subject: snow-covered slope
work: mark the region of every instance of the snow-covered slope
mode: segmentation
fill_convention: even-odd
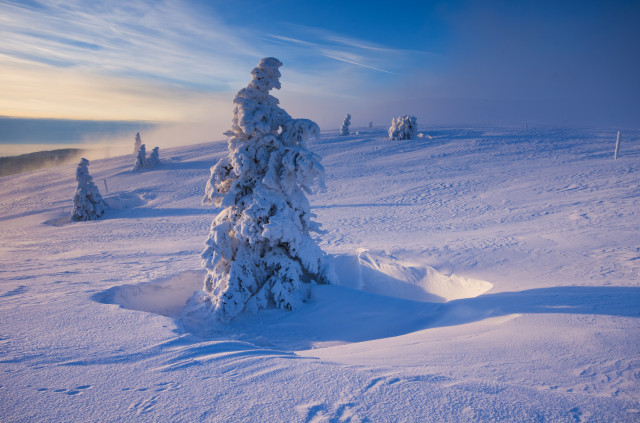
[[[93,161],[89,171],[111,209],[98,221],[69,223],[75,186],[75,164],[0,178],[0,421],[298,421],[302,422],[419,421],[640,421],[640,132],[625,131],[619,159],[614,162],[615,131],[562,129],[421,128],[430,137],[403,141],[388,141],[385,129],[362,129],[354,135],[325,134],[310,147],[323,157],[328,190],[311,197],[312,207],[327,233],[317,239],[324,250],[332,254],[340,285],[314,287],[307,303],[297,311],[265,310],[255,315],[242,315],[227,325],[180,314],[186,300],[203,282],[199,255],[217,209],[200,205],[210,166],[226,152],[225,141],[164,150],[160,167],[139,173],[132,173],[133,156]]]

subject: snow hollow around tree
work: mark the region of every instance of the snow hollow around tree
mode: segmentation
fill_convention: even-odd
[[[311,193],[313,185],[322,186],[324,170],[320,162],[320,157],[306,148],[307,138],[320,134],[317,124],[308,119],[294,119],[278,105],[279,101],[268,93],[273,88],[280,89],[280,61],[274,58],[264,58],[252,72],[252,80],[247,87],[239,91],[234,100],[235,106],[231,130],[227,132],[229,153],[212,167],[203,202],[224,208],[213,221],[202,257],[207,272],[203,292],[192,299],[192,307],[209,309],[218,320],[227,321],[246,309],[253,312],[271,306],[291,310],[296,309],[307,298],[309,285],[319,283],[331,283],[335,278],[330,262],[311,236],[311,232],[319,232],[319,225],[311,220],[313,216],[305,193]]]

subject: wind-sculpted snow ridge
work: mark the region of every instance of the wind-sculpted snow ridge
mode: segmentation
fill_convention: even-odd
[[[347,274],[349,279],[345,283],[357,283],[357,288],[365,291],[387,296],[426,302],[443,302],[458,299],[475,297],[489,291],[493,286],[491,282],[454,275],[445,275],[430,266],[417,263],[407,263],[380,253],[360,249],[356,256],[348,256],[336,257],[341,263],[338,276],[342,279],[347,279],[340,272]],[[357,259],[357,263],[353,263],[354,259]]]
[[[311,193],[315,184],[323,185],[323,170],[319,156],[306,149],[306,142],[309,137],[319,135],[319,127],[308,119],[294,119],[278,105],[279,101],[268,93],[272,88],[280,89],[280,62],[274,58],[264,58],[252,72],[252,81],[236,95],[232,129],[227,132],[229,153],[212,167],[203,202],[225,207],[213,221],[202,257],[207,273],[202,294],[193,299],[193,308],[206,307],[221,321],[230,320],[244,310],[255,312],[269,306],[292,310],[297,308],[309,294],[309,285],[317,283],[330,283],[334,277],[325,253],[316,245],[310,233],[320,231],[320,226],[311,220],[313,216],[305,193]]]

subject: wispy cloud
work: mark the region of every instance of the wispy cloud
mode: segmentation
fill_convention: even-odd
[[[333,50],[320,49],[320,52],[325,56],[333,59],[365,68],[389,74],[394,74],[392,72],[362,63],[359,62],[360,57],[354,55],[339,51]]]
[[[333,45],[332,48],[328,48],[326,44],[317,43],[280,35],[272,34],[266,34],[270,39],[279,41],[283,43],[312,49],[316,51],[319,55],[350,64],[384,73],[393,74],[393,72],[374,66],[365,63],[368,59],[362,55],[349,51],[342,50]]]
[[[229,98],[248,81],[250,70],[262,56],[274,55],[285,62],[283,70],[289,97],[307,96],[307,104],[326,104],[330,98],[354,99],[374,85],[375,79],[393,77],[411,61],[415,53],[391,48],[316,28],[279,22],[278,32],[266,35],[257,27],[250,25],[242,26],[216,16],[214,8],[188,0],[142,0],[114,1],[54,0],[25,2],[0,0],[0,65],[5,75],[0,81],[0,115],[112,119],[188,120],[203,113],[201,105]]]
[[[0,65],[4,74],[0,81],[0,115],[111,119],[185,120],[199,113],[201,104],[218,95],[236,91],[239,78],[246,80],[250,68],[261,53],[245,41],[241,30],[231,29],[212,15],[203,16],[180,0],[112,2],[87,2],[80,0],[49,0],[45,2],[0,2]]]
[[[288,23],[281,23],[280,29],[294,35],[273,34],[267,34],[266,38],[291,48],[305,49],[309,55],[309,50],[317,55],[375,71],[393,75],[408,69],[417,63],[440,56],[432,52],[415,50],[393,48],[388,46],[381,45],[364,40],[346,36],[320,28]]]
[[[234,69],[249,56],[260,56],[259,52],[242,40],[242,34],[235,30],[231,30],[212,16],[200,17],[193,9],[178,1],[90,2],[77,0],[61,1],[51,0],[39,8],[26,7],[19,3],[0,3],[0,12],[5,18],[0,30],[0,50],[6,55],[20,57],[54,66],[70,66],[94,72],[132,76],[164,78],[173,83],[209,85],[211,89],[219,89],[235,78]]]

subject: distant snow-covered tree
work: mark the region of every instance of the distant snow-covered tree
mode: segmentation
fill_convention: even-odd
[[[71,221],[87,221],[97,219],[103,215],[107,207],[95,184],[93,183],[93,179],[88,170],[89,160],[82,158],[76,170],[76,178],[78,185],[74,197],[74,204]]]
[[[342,124],[340,132],[342,136],[349,135],[350,133],[349,129],[351,122],[351,115],[349,114],[347,114]]]
[[[134,143],[134,147],[133,154],[136,156],[142,144],[141,139],[139,132],[137,132],[136,135]]]
[[[154,148],[149,156],[148,160],[146,162],[146,167],[155,167],[159,165],[160,164],[159,153],[159,147],[154,147]]]
[[[373,124],[372,120],[371,122],[370,120],[368,126],[370,128],[372,128]]]
[[[392,119],[392,123],[389,129],[388,133],[390,139],[394,140],[415,139],[417,135],[417,118],[414,116],[404,115],[399,117]]]
[[[321,158],[306,148],[307,139],[320,133],[316,123],[306,119],[294,119],[278,105],[279,101],[268,93],[273,88],[280,89],[280,61],[274,58],[263,58],[251,72],[252,79],[248,86],[237,93],[231,130],[227,132],[229,153],[212,167],[202,203],[224,207],[213,221],[202,257],[207,272],[202,293],[190,301],[197,309],[203,305],[218,319],[225,322],[244,310],[254,311],[271,306],[291,310],[299,306],[308,295],[312,283],[333,283],[335,276],[326,255],[313,240],[311,233],[320,231],[320,225],[312,221],[313,216],[305,193],[311,193],[313,185],[323,185],[324,170],[320,162]]]
[[[137,153],[137,154],[132,171],[136,172],[141,170],[147,166],[147,164],[146,149],[145,144],[142,144],[139,149]]]

